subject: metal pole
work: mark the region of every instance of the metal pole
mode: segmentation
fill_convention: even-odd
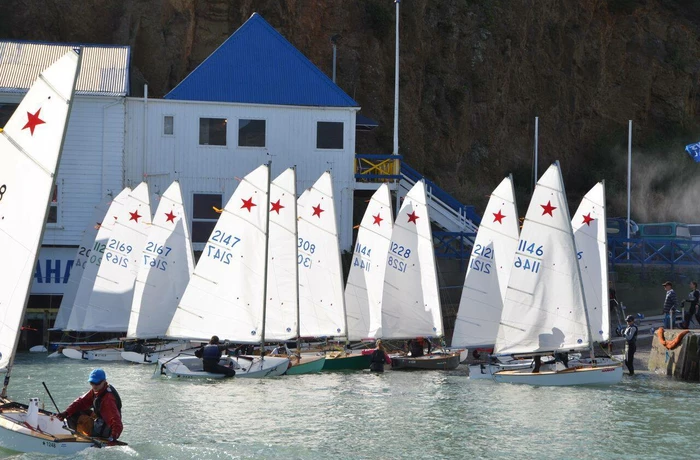
[[[399,103],[399,20],[400,0],[395,0],[396,9],[395,30],[395,86],[394,97],[395,101],[394,112],[394,120],[393,153],[395,155],[399,155],[398,135]],[[400,179],[397,180],[396,199],[396,213],[398,213],[400,206]],[[395,173],[400,174],[400,170]]]
[[[267,283],[269,248],[269,222],[270,200],[270,191],[271,185],[270,181],[271,169],[271,161],[268,161],[267,166],[268,166],[267,185],[266,211],[265,224],[265,242],[264,255],[265,259],[264,272],[263,295],[262,323],[260,357],[264,361],[265,349],[265,337],[266,315]]]
[[[334,41],[333,45],[333,59],[332,76],[332,80],[335,84],[336,80],[336,56],[337,46]]]
[[[631,180],[632,152],[632,120],[629,120],[628,139],[628,164],[627,173],[628,177],[627,184],[627,229],[626,236],[629,241],[630,236],[631,218]],[[629,260],[630,256],[629,251],[630,246],[628,241],[627,248],[627,259]]]
[[[539,117],[535,117],[535,139],[534,166],[534,184],[533,189],[534,191],[534,186],[536,186],[538,179],[538,121]]]

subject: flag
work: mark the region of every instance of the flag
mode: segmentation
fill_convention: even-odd
[[[685,147],[685,149],[695,162],[700,162],[700,142],[698,143],[690,144]]]

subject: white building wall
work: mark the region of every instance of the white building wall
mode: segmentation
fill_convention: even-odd
[[[192,194],[197,193],[223,193],[223,204],[229,199],[238,184],[236,177],[242,177],[262,164],[272,160],[272,178],[288,167],[297,165],[297,194],[301,193],[313,184],[324,171],[331,169],[334,181],[341,250],[349,250],[352,244],[352,225],[354,170],[355,124],[356,108],[318,108],[180,101],[153,99],[148,100],[128,98],[126,105],[126,185],[134,186],[144,178],[148,181],[151,191],[154,195],[165,190],[172,180],[178,179],[182,187],[188,219],[192,218]],[[317,121],[335,121],[344,123],[344,150],[316,150],[316,125]],[[262,148],[252,147],[238,147],[238,119],[266,119],[266,146]],[[227,122],[227,146],[199,145],[199,118],[226,118]],[[174,134],[170,136],[162,134],[164,116],[174,116]]]

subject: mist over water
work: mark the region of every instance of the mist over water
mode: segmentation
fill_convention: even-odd
[[[342,372],[283,377],[263,380],[178,381],[152,376],[154,366],[102,363],[109,379],[123,398],[124,440],[130,444],[128,448],[88,449],[75,458],[88,459],[218,459],[222,458],[279,459],[510,458],[560,459],[565,458],[607,459],[616,457],[650,459],[687,458],[697,451],[697,420],[700,409],[700,386],[653,375],[638,375],[612,387],[555,388],[520,386],[468,380],[463,369],[451,372],[410,372],[390,371],[377,375],[366,372]],[[53,408],[40,383],[45,381],[62,410],[77,396],[87,391],[87,377],[94,363],[64,359],[49,360],[43,355],[20,354],[14,371],[8,395],[21,402],[38,395],[49,411]],[[1,458],[35,459],[36,454],[14,455],[0,450]]]

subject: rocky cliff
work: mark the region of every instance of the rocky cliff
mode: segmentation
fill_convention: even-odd
[[[696,210],[700,195],[697,167],[683,151],[683,144],[700,140],[698,127],[700,56],[700,6],[694,0],[403,0],[400,11],[400,151],[408,162],[464,201],[483,209],[488,194],[504,174],[514,173],[523,214],[532,181],[534,118],[539,117],[540,174],[555,159],[561,160],[572,208],[596,180],[607,179],[611,215],[625,213],[627,121],[634,120],[633,216],[642,221],[673,219],[700,222]],[[331,36],[338,33],[337,83],[362,106],[362,113],[381,123],[375,132],[358,134],[358,153],[390,153],[392,149],[395,4],[390,0],[339,1],[335,0],[91,0],[84,2],[60,0],[3,0],[0,22],[0,38],[132,45],[135,92],[145,80],[153,97],[161,97],[193,69],[256,11],[260,14],[326,73],[332,74]]]

